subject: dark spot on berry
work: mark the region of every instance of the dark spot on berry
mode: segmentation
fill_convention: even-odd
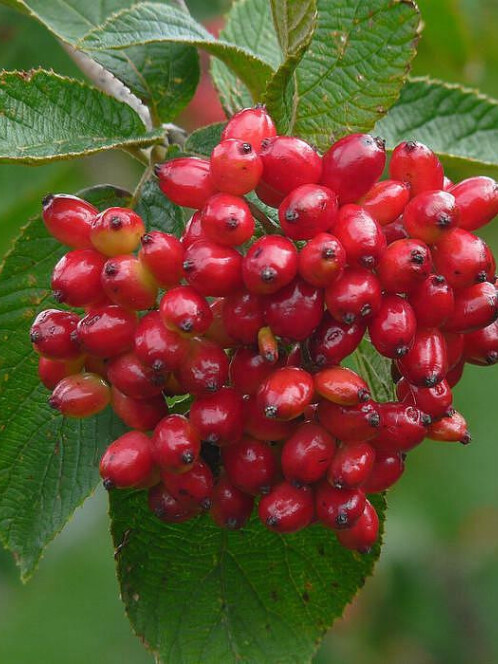
[[[423,382],[425,387],[431,388],[433,387],[437,384],[438,380],[438,376],[435,374],[431,374],[427,376],[426,376]]]
[[[212,504],[212,501],[208,496],[201,501],[200,505],[203,510],[208,511],[210,508]]]
[[[50,193],[49,192],[42,200],[42,205],[43,209],[46,209],[50,204],[54,198],[54,195]]]
[[[268,138],[266,138],[262,140],[261,144],[261,148],[262,150],[266,150],[269,147],[270,143],[270,139]]]
[[[210,392],[214,392],[218,390],[218,383],[214,379],[209,381],[208,381],[206,385],[206,390]]]
[[[472,440],[472,437],[469,431],[466,431],[460,440],[460,443],[464,445],[465,445],[469,444]]]
[[[378,428],[380,425],[380,417],[378,413],[370,413],[367,418],[368,425],[374,428]]]
[[[276,362],[277,358],[276,353],[272,351],[268,351],[264,353],[264,360],[269,363],[272,364]]]
[[[192,319],[185,319],[179,323],[179,327],[182,331],[187,333],[192,331],[193,327],[193,323]]]
[[[452,220],[451,216],[444,212],[437,216],[436,225],[442,228],[445,228],[451,225],[452,221]]]
[[[237,229],[239,225],[239,221],[234,217],[229,217],[226,221],[226,225],[229,230],[233,230]]]
[[[160,372],[164,370],[164,363],[162,360],[158,359],[154,360],[151,366],[152,369],[157,372]]]
[[[270,485],[264,485],[259,488],[261,495],[265,495],[269,494],[271,488]]]
[[[62,291],[58,290],[57,291],[53,291],[52,295],[54,300],[59,303],[62,303],[64,300],[64,295]]]
[[[294,209],[290,208],[288,208],[285,213],[285,220],[289,222],[294,222],[298,220],[299,216],[298,212]]]
[[[404,461],[405,461],[407,457],[407,453],[405,452],[401,452],[400,455],[401,460]]]
[[[365,402],[369,400],[371,396],[369,390],[368,390],[364,388],[360,388],[358,391],[358,397],[360,402]]]
[[[219,437],[218,435],[214,433],[210,433],[205,440],[207,442],[211,444],[215,444],[219,442]]]
[[[37,343],[40,341],[41,341],[42,336],[40,332],[38,331],[32,331],[30,334],[30,341],[33,343]]]
[[[368,255],[367,256],[363,256],[360,258],[360,262],[365,268],[369,269],[375,266],[376,261],[374,256]]]
[[[432,277],[434,283],[441,284],[446,283],[446,280],[444,276],[442,275],[433,275],[433,279]]]
[[[347,514],[343,512],[340,512],[337,516],[335,520],[337,526],[340,527],[345,527],[348,523],[349,520]]]
[[[262,282],[268,283],[274,281],[277,276],[277,272],[274,268],[267,266],[262,269],[260,274]]]
[[[104,268],[104,271],[107,276],[115,276],[118,272],[119,271],[118,267],[115,263],[111,262],[107,262]]]
[[[186,451],[188,452],[184,452],[181,456],[181,459],[182,463],[187,464],[191,464],[194,462],[195,458],[194,453],[190,451]]]
[[[144,234],[141,238],[141,244],[144,245],[151,244],[149,243],[153,242],[153,237],[149,234]]]
[[[343,321],[346,325],[350,325],[354,323],[355,319],[355,315],[351,313],[346,313],[348,314],[343,315],[342,319]]]
[[[372,308],[370,304],[364,304],[360,311],[361,316],[364,317],[368,316],[372,314]]]
[[[105,478],[103,481],[103,485],[106,490],[108,491],[114,488],[115,485],[114,485],[113,481],[109,478]]]
[[[418,143],[415,141],[409,141],[404,144],[405,151],[410,152],[414,151],[418,147]]]
[[[404,356],[408,353],[409,349],[408,346],[404,345],[406,346],[398,346],[395,350],[395,354],[397,358],[403,357]]]
[[[273,528],[277,526],[279,521],[278,517],[277,517],[274,515],[267,517],[266,522],[266,523],[268,526]]]
[[[321,257],[325,260],[329,260],[335,258],[336,254],[333,248],[326,247],[322,249]]]
[[[252,152],[252,146],[250,143],[246,142],[244,142],[240,147],[240,152],[243,154],[248,154]]]
[[[115,216],[111,218],[110,223],[110,228],[113,230],[118,230],[122,228],[123,223],[121,218],[116,216]]]
[[[183,262],[182,266],[184,270],[184,271],[188,272],[192,270],[194,267],[194,262],[192,259],[188,259]]]
[[[425,259],[424,254],[420,251],[416,249],[414,249],[411,253],[411,261],[415,264],[421,265],[423,264]]]
[[[423,413],[420,419],[423,426],[428,426],[432,423],[432,419],[430,415]]]
[[[496,363],[498,360],[498,352],[496,351],[492,351],[488,352],[485,358],[486,361],[488,365],[492,365]]]
[[[487,276],[485,270],[481,271],[477,274],[475,279],[476,283],[482,283],[486,281],[487,280]]]
[[[236,529],[238,526],[238,520],[234,517],[230,517],[226,520],[225,525],[228,529]]]
[[[378,136],[374,138],[374,140],[378,148],[383,151],[385,150],[386,142],[382,137],[381,137]]]
[[[273,419],[277,417],[278,410],[276,406],[272,405],[267,405],[264,410],[265,416],[269,419]]]

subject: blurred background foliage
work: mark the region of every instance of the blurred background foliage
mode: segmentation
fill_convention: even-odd
[[[456,394],[456,404],[467,416],[475,442],[469,447],[427,442],[411,454],[404,479],[390,494],[384,549],[374,575],[325,640],[316,657],[316,664],[495,664],[498,660],[498,632],[494,626],[498,612],[498,458],[495,386],[497,382],[496,372],[470,366]],[[132,634],[119,599],[113,564],[104,493],[99,489],[49,548],[37,574],[29,584],[22,587],[11,555],[0,550],[0,663],[5,664],[89,664],[141,664],[153,661]],[[413,73],[461,83],[498,98],[497,0],[418,0],[425,25]],[[73,192],[96,183],[108,182],[133,189],[139,177],[139,166],[124,154],[110,153],[101,156],[33,168],[0,164],[0,253],[4,255],[20,227],[39,210],[39,201],[46,192]],[[0,69],[27,69],[40,66],[78,78],[79,72],[56,41],[37,23],[8,9],[0,7]],[[220,111],[206,82],[179,122],[190,129],[218,119]],[[229,8],[229,0],[192,0],[188,3],[194,15],[215,30],[220,27],[220,15]],[[492,228],[484,233],[494,250],[498,252],[498,231]]]

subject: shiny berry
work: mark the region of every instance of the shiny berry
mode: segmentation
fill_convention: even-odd
[[[454,308],[454,294],[453,290],[443,275],[432,274],[422,282],[413,290],[408,298],[416,317],[418,325],[422,327],[441,327],[452,313]]]
[[[342,441],[368,440],[373,438],[377,435],[381,421],[379,410],[379,405],[372,401],[361,403],[355,406],[342,406],[326,400],[322,400],[319,404],[317,413],[320,423],[335,437]]]
[[[424,191],[431,190],[439,190],[443,189],[444,174],[442,165],[437,157],[428,147],[421,143],[414,141],[407,141],[399,144],[393,151],[389,167],[389,175],[393,179],[408,183],[411,188],[411,192],[412,198]]]
[[[242,262],[242,275],[246,288],[251,292],[258,294],[267,294],[274,293],[292,281],[298,270],[298,253],[292,242],[281,236],[273,235],[261,237],[252,244]]]
[[[412,347],[404,356],[397,360],[397,365],[402,375],[411,383],[420,387],[433,387],[444,379],[448,368],[447,360],[446,345],[443,335],[437,328],[423,329],[417,330]]]
[[[140,216],[130,209],[118,207],[111,207],[102,212],[96,217],[92,223],[90,234],[91,241],[95,249],[106,256],[115,256],[132,252],[138,247],[141,237],[145,232],[145,226]]]
[[[101,283],[106,294],[114,303],[133,310],[145,310],[155,307],[158,291],[158,286],[153,276],[138,258],[130,254],[111,257],[105,264],[102,274]]]
[[[338,209],[337,197],[335,193],[326,187],[314,184],[306,184],[298,187],[289,193],[279,206],[279,218],[281,227],[285,235],[293,240],[309,240],[318,234],[329,230],[335,222]]]
[[[456,228],[444,234],[444,236],[433,246],[433,258],[435,267],[438,273],[442,274],[453,288],[460,289],[469,287],[476,283],[491,280],[494,276],[495,264],[488,247],[484,241],[470,232],[460,228]]]
[[[254,497],[242,491],[233,484],[226,477],[222,477],[218,481],[214,488],[212,496],[212,505],[210,511],[210,515],[215,523],[219,527],[234,530],[242,528],[246,524],[250,517],[254,506]]]
[[[337,366],[321,370],[314,375],[314,385],[316,393],[329,401],[345,406],[352,406],[370,400],[370,392],[367,383],[354,371],[345,367]]]
[[[171,473],[182,473],[190,469],[199,456],[201,448],[199,433],[185,416],[178,414],[172,414],[162,419],[155,428],[151,442],[154,461],[162,470]]]
[[[297,487],[287,482],[282,482],[274,487],[270,492],[261,499],[258,509],[259,518],[267,528],[278,533],[291,533],[301,530],[310,524],[314,516],[313,493],[308,487]]]
[[[471,436],[468,430],[467,423],[464,417],[458,411],[453,411],[451,414],[432,423],[428,430],[427,437],[432,440],[447,442],[460,442],[463,444],[467,444],[471,442]]]
[[[443,335],[446,342],[448,366],[451,369],[457,365],[463,357],[465,338],[463,334],[443,331]]]
[[[465,342],[464,355],[466,362],[483,366],[492,365],[498,362],[498,320],[485,327],[464,335]]]
[[[281,457],[282,471],[286,479],[290,482],[302,484],[311,484],[324,477],[336,449],[335,441],[325,429],[319,425],[311,422],[305,422],[286,440],[282,448]]]
[[[265,301],[265,315],[266,321],[275,335],[294,341],[302,341],[311,335],[322,319],[323,311],[323,291],[309,284],[298,277],[288,285],[283,287],[276,293],[266,296]]]
[[[267,441],[278,441],[286,439],[294,432],[296,424],[295,421],[285,421],[273,419],[267,417],[264,410],[254,396],[251,396],[245,400],[243,405],[244,415],[244,431],[249,435],[260,440]],[[272,369],[274,372],[274,367],[269,365]]]
[[[210,304],[210,308],[213,315],[213,319],[211,324],[208,329],[204,334],[204,336],[222,347],[226,349],[238,346],[238,342],[230,336],[225,326],[223,319],[223,311],[225,302],[225,298],[214,298]]]
[[[494,285],[485,281],[484,283],[479,283],[459,291],[455,294],[454,307],[453,312],[445,322],[444,327],[444,332],[464,333],[471,332],[486,327],[495,321],[498,316],[498,294]]]
[[[178,368],[188,352],[189,343],[186,338],[165,327],[158,311],[152,311],[145,315],[139,322],[135,332],[135,354],[142,364],[158,372],[172,371]]]
[[[387,246],[398,240],[404,239],[408,238],[408,234],[403,224],[402,217],[398,217],[395,221],[384,226],[382,228],[383,233],[386,239]]]
[[[385,181],[376,182],[361,200],[361,204],[370,215],[382,226],[388,225],[394,222],[402,214],[404,209],[410,198],[410,188],[407,183],[394,180],[383,180]]]
[[[89,373],[82,373],[69,376],[61,380],[55,387],[49,400],[49,405],[66,417],[83,418],[92,416],[100,412],[109,404],[111,395],[109,385],[99,376]]]
[[[38,374],[41,381],[47,389],[53,390],[62,379],[72,375],[80,373],[84,365],[84,356],[81,355],[73,359],[66,360],[58,359],[50,359],[43,356],[39,358],[38,369]]]
[[[192,403],[189,416],[191,424],[199,434],[201,440],[220,445],[226,445],[235,443],[242,437],[243,429],[243,403],[241,395],[231,387],[224,387],[213,394],[198,396]]]
[[[415,407],[397,402],[387,402],[378,405],[381,416],[381,423],[376,437],[371,442],[376,449],[392,453],[402,451],[408,451],[422,442],[427,432],[427,427],[430,423],[431,418]]]
[[[378,493],[386,490],[396,483],[403,474],[405,467],[405,454],[401,452],[397,452],[393,453],[376,450],[375,455],[375,460],[369,475],[362,487],[365,493]]]
[[[146,487],[153,471],[153,463],[151,451],[150,440],[144,433],[133,431],[123,435],[117,439],[107,448],[100,462],[100,474],[106,489],[142,488]]]
[[[384,290],[391,293],[410,293],[423,281],[430,275],[432,267],[432,260],[431,253],[427,245],[419,240],[413,239],[402,239],[394,242],[387,247],[382,256],[377,268],[378,277]]]
[[[230,337],[244,344],[256,343],[258,336],[258,331],[265,325],[264,310],[264,303],[262,297],[246,291],[242,291],[226,298],[224,303],[222,315],[223,323],[226,330]]]
[[[301,250],[299,254],[298,270],[300,275],[304,280],[313,285],[319,287],[327,287],[339,277],[346,264],[346,252],[337,238],[329,233],[320,233],[312,238]]]
[[[168,414],[168,408],[163,396],[161,395],[144,399],[136,399],[128,396],[121,392],[114,386],[112,386],[111,393],[111,402],[113,410],[128,427],[142,431],[152,431],[162,418]]]
[[[334,487],[326,480],[322,480],[317,486],[315,492],[315,509],[317,519],[324,525],[335,530],[350,528],[361,515],[365,507],[366,498],[364,492],[359,488],[351,489],[341,489]]]
[[[354,489],[362,486],[367,479],[371,472],[375,461],[375,452],[373,447],[368,442],[362,441],[353,441],[343,445],[337,450],[327,471],[327,480],[333,486],[340,489]]]
[[[274,366],[266,361],[260,354],[258,349],[247,347],[238,347],[235,352],[230,362],[230,381],[233,386],[239,393],[252,395],[256,393],[260,385],[274,370]]]
[[[179,206],[198,209],[203,207],[207,201],[217,190],[215,185],[211,178],[210,165],[208,160],[191,157],[180,157],[155,166],[155,173],[159,180],[159,185],[163,193],[174,203]]]
[[[294,367],[284,367],[277,370],[267,378],[258,391],[256,397],[258,406],[269,419],[290,420],[295,418],[302,414],[307,406],[311,403],[314,390],[313,377],[305,370]]]
[[[84,249],[91,248],[90,231],[92,222],[98,214],[98,210],[91,204],[75,196],[61,194],[55,195],[49,194],[42,201],[43,210],[42,217],[45,225],[50,234],[63,244],[75,249]]]
[[[185,253],[183,266],[187,282],[203,295],[215,297],[228,296],[238,291],[242,286],[242,255],[234,248],[200,240],[187,248]]]
[[[239,139],[231,138],[223,140],[213,149],[210,159],[211,179],[219,191],[236,196],[243,195],[255,189],[261,177],[263,170],[263,163],[257,152],[253,149],[251,144]]]
[[[338,531],[337,536],[339,543],[346,548],[360,552],[365,554],[370,552],[371,548],[375,543],[377,539],[379,530],[379,520],[375,509],[370,502],[366,500],[364,511],[352,527],[345,530]]]
[[[68,253],[59,260],[53,271],[51,283],[53,295],[57,302],[61,302],[73,307],[87,307],[100,301],[104,295],[101,283],[101,275],[106,259],[102,254],[92,249],[78,249]]]
[[[137,399],[143,398],[146,399],[159,395],[163,388],[165,381],[165,377],[161,374],[154,371],[150,368],[143,365],[139,360],[135,353],[125,353],[111,360],[109,364],[107,374],[110,381],[116,388],[128,396]]]
[[[498,186],[495,180],[491,178],[483,176],[476,176],[461,181],[450,188],[451,194],[455,197],[456,203],[460,211],[460,221],[459,226],[464,229],[470,231],[476,230],[490,222],[498,213]]]
[[[158,484],[148,490],[148,505],[151,512],[158,518],[164,522],[169,523],[182,523],[192,518],[197,514],[198,510],[185,507],[169,493],[163,484]]]
[[[210,241],[227,246],[237,246],[246,242],[253,236],[255,225],[254,220],[247,204],[243,198],[224,193],[219,193],[211,197],[202,210],[201,217],[202,231]]]
[[[137,324],[136,314],[118,305],[107,305],[99,307],[92,308],[79,323],[77,329],[78,338],[84,351],[91,355],[103,358],[114,357],[132,349],[134,345],[134,337]]]
[[[190,286],[179,286],[170,290],[164,294],[161,300],[159,309],[161,318],[164,325],[169,329],[173,331],[189,337],[201,334],[207,331],[213,319],[213,315],[206,299],[193,288]]]
[[[403,223],[410,237],[419,239],[430,245],[438,241],[449,230],[457,226],[459,221],[459,210],[452,194],[444,191],[425,191],[414,197],[407,205],[403,214]]]
[[[197,211],[187,223],[180,240],[185,250],[187,248],[199,240],[209,240],[202,227],[201,218],[202,220],[201,211]]]
[[[45,357],[55,360],[73,360],[77,358],[81,355],[81,350],[77,334],[75,334],[79,320],[79,316],[75,313],[53,309],[48,309],[39,313],[35,319],[30,329],[30,339],[36,352]]]
[[[348,264],[352,266],[373,269],[378,263],[386,247],[386,241],[380,225],[370,215],[365,209],[358,205],[348,203],[340,208],[336,222],[332,228],[332,233],[338,238],[346,252]]]
[[[191,342],[187,356],[176,373],[178,379],[185,390],[194,394],[200,394],[214,392],[222,387],[227,382],[229,361],[227,355],[221,347],[208,339],[194,338]]]
[[[360,320],[349,325],[337,321],[332,318],[328,312],[325,312],[319,325],[310,337],[308,343],[308,348],[312,361],[320,368],[333,366],[338,364],[353,352],[358,346],[363,338],[366,327],[366,323]]]
[[[435,419],[439,418],[447,414],[451,407],[453,399],[451,389],[446,380],[443,380],[432,388],[419,387],[410,384],[404,377],[396,384],[396,393],[399,400],[401,402],[415,406],[420,410]]]
[[[168,492],[186,508],[206,511],[210,509],[212,500],[212,495],[214,487],[214,480],[212,472],[207,464],[199,460],[193,464],[193,466],[184,472],[178,473],[161,472],[161,480]]]
[[[370,339],[373,345],[381,355],[392,359],[401,357],[407,353],[413,344],[417,327],[417,319],[414,311],[410,303],[400,296],[387,294],[383,297],[378,311],[369,323],[369,331]]]
[[[376,276],[364,268],[354,267],[348,267],[343,271],[342,275],[325,289],[325,301],[327,308],[335,319],[348,325],[358,320],[367,321],[378,313],[382,300],[382,293],[380,283]]]
[[[155,230],[153,230],[142,236],[141,241],[142,246],[138,255],[140,261],[152,275],[159,286],[163,288],[168,288],[178,285],[184,276],[183,266],[184,256],[184,247],[181,243],[175,236]]]
[[[223,463],[229,480],[241,490],[252,495],[268,493],[276,478],[277,468],[275,458],[271,449],[267,443],[246,436],[241,441],[223,448],[222,453]]]
[[[260,106],[252,108],[246,108],[239,111],[232,116],[226,125],[221,136],[222,140],[229,139],[238,139],[250,143],[256,152],[260,151],[262,142],[266,139],[276,136],[276,129],[272,119],[264,107]]]

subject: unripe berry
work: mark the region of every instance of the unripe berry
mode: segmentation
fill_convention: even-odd
[[[217,192],[216,186],[212,180],[209,161],[193,157],[180,157],[155,166],[155,173],[159,180],[159,185],[163,193],[174,203],[179,206],[197,209],[202,208],[210,197]]]
[[[495,321],[498,316],[498,294],[494,285],[485,281],[484,283],[479,283],[459,291],[455,295],[453,312],[445,322],[444,327],[444,332],[464,333],[471,332],[486,327]]]
[[[212,242],[200,240],[187,248],[185,253],[183,266],[187,282],[204,296],[221,297],[230,295],[238,291],[242,286],[242,256],[237,250],[231,247],[219,245]]]
[[[191,337],[202,334],[207,331],[213,319],[213,315],[206,299],[193,288],[189,286],[178,286],[165,293],[161,300],[159,309],[162,322],[169,329],[182,335]]]
[[[61,302],[73,307],[87,307],[99,302],[104,295],[101,283],[101,275],[106,258],[93,249],[78,249],[68,253],[59,260],[53,271],[51,283],[53,295],[57,302]]]
[[[243,429],[243,402],[240,394],[230,387],[224,387],[213,394],[209,394],[198,397],[192,403],[189,416],[191,424],[198,433],[202,441],[213,443],[221,446],[235,443],[242,437]]]
[[[116,439],[107,449],[100,462],[100,474],[103,480],[104,486],[108,490],[114,488],[122,489],[135,488],[145,488],[148,484],[153,471],[153,464],[149,439],[143,432],[132,431]]]
[[[422,329],[417,330],[412,347],[404,356],[397,360],[397,365],[402,375],[411,383],[420,387],[433,387],[444,379],[448,368],[445,339],[442,334],[437,328],[426,329]]]
[[[484,328],[465,334],[465,347],[464,351],[465,361],[469,363],[483,366],[492,365],[498,362],[498,321],[496,321]]]
[[[222,459],[229,480],[241,490],[252,495],[263,493],[268,493],[275,480],[277,469],[275,458],[271,449],[267,443],[245,436],[240,442],[222,448]]]
[[[221,347],[207,339],[193,338],[190,344],[189,353],[175,374],[186,391],[196,395],[214,392],[221,388],[226,383],[228,376],[228,357]]]
[[[158,285],[163,288],[168,288],[178,285],[184,276],[183,264],[185,248],[175,236],[155,230],[157,231],[151,231],[142,236],[141,241],[142,247],[138,255],[141,262],[149,271],[153,276]]]
[[[282,482],[273,488],[270,493],[261,499],[258,509],[259,518],[266,527],[278,533],[290,533],[299,531],[308,526],[312,521],[314,515],[313,492],[307,487],[298,488],[287,482]]]
[[[389,167],[389,175],[393,179],[409,183],[412,197],[417,195],[424,191],[431,190],[439,190],[443,189],[444,174],[442,165],[437,157],[428,147],[421,143],[414,141],[400,143],[393,151]]]
[[[454,292],[447,282],[445,276],[433,274],[422,282],[413,290],[408,298],[416,317],[418,325],[422,327],[441,327],[452,313],[454,308]]]
[[[333,486],[340,489],[354,489],[362,486],[369,476],[372,470],[375,460],[375,452],[373,446],[364,441],[352,441],[346,445],[342,445],[336,452],[328,469],[327,474],[327,480]]]
[[[339,543],[346,548],[357,551],[361,553],[369,553],[371,548],[377,540],[379,528],[379,520],[375,508],[367,499],[363,513],[352,527],[345,530],[338,531],[337,536]]]
[[[463,444],[467,444],[471,442],[471,436],[468,430],[465,418],[458,411],[454,411],[451,415],[442,418],[431,424],[428,430],[427,437],[432,440],[447,442],[460,442]]]
[[[215,523],[219,527],[234,530],[242,528],[248,521],[252,512],[254,504],[254,500],[253,496],[243,492],[230,482],[229,478],[223,477],[218,480],[214,488],[212,496],[212,505],[210,511],[210,515]]]
[[[406,454],[398,452],[393,453],[376,450],[374,463],[369,475],[362,487],[365,493],[378,493],[386,490],[396,483],[404,472],[405,466],[404,461]]]
[[[146,310],[155,306],[158,292],[158,286],[153,276],[137,257],[130,254],[111,257],[105,264],[102,272],[101,283],[106,294],[114,303],[133,310]]]
[[[379,410],[379,405],[372,401],[359,404],[355,406],[343,406],[328,401],[322,400],[319,404],[317,413],[320,423],[334,436],[342,441],[370,440],[376,436],[381,422]]]
[[[323,314],[323,291],[309,284],[297,277],[294,281],[282,288],[276,293],[266,296],[265,301],[265,314],[266,322],[275,335],[294,341],[302,341],[309,337],[319,324]]]
[[[157,372],[173,371],[178,368],[190,349],[188,339],[165,327],[158,311],[152,311],[145,315],[139,322],[135,332],[135,353],[141,363]]]
[[[137,399],[147,399],[159,395],[163,388],[165,381],[165,376],[152,370],[141,363],[135,353],[125,353],[111,360],[108,367],[108,377],[111,383],[119,390],[128,396]]]
[[[43,311],[38,314],[33,323],[30,330],[30,339],[36,352],[45,357],[55,360],[73,360],[77,358],[81,355],[81,351],[79,341],[77,335],[75,334],[79,319],[77,314],[70,312],[53,309],[49,309]]]
[[[231,139],[238,139],[250,143],[256,152],[260,151],[262,142],[266,139],[276,136],[276,129],[272,119],[264,107],[260,106],[252,108],[246,108],[234,114],[230,119],[224,129],[221,136],[222,140]]]
[[[402,214],[404,209],[410,198],[410,188],[407,183],[394,180],[386,180],[375,183],[372,187],[362,199],[361,204],[370,215],[382,226],[388,225],[394,222]]]
[[[82,418],[89,417],[98,413],[104,409],[110,402],[110,389],[108,384],[99,376],[89,373],[82,373],[63,378],[55,387],[49,400],[49,405],[67,417]]]
[[[84,249],[91,248],[90,231],[92,222],[98,214],[98,210],[91,204],[75,196],[62,194],[54,195],[49,194],[42,201],[43,210],[42,217],[48,232],[61,243],[75,249]]]
[[[236,350],[230,362],[230,381],[233,386],[239,393],[252,395],[256,393],[261,383],[265,381],[268,376],[272,374],[274,370],[274,366],[266,361],[260,354],[258,349],[240,346]]]
[[[170,473],[182,473],[190,470],[200,454],[201,446],[199,434],[186,417],[178,414],[172,414],[162,419],[155,428],[151,442],[153,458],[162,471]]]
[[[145,226],[140,216],[130,209],[117,207],[111,207],[102,212],[96,217],[92,223],[90,234],[90,238],[93,245],[99,252],[107,256],[115,256],[132,252],[138,247],[141,237],[145,232]]]
[[[427,433],[427,427],[432,419],[415,407],[396,402],[379,404],[381,422],[377,436],[371,442],[375,449],[392,453],[410,450],[422,442]]]
[[[185,507],[169,493],[163,484],[158,484],[148,490],[148,506],[152,513],[161,520],[167,523],[181,523],[191,519],[197,514],[198,510]]]
[[[284,443],[281,454],[282,471],[287,481],[302,484],[314,483],[324,477],[335,451],[335,441],[324,428],[311,422],[305,422]]]
[[[386,239],[379,224],[370,215],[365,209],[358,205],[348,203],[340,208],[336,221],[332,228],[332,232],[339,240],[346,252],[347,261],[350,266],[372,269],[377,265],[386,247]]]
[[[254,242],[249,249],[242,262],[242,275],[245,286],[251,292],[258,294],[266,294],[275,293],[293,280],[297,272],[298,264],[298,253],[291,241],[281,236],[273,235],[271,236],[263,236]]]
[[[360,489],[341,489],[334,487],[326,480],[322,480],[316,487],[315,494],[315,508],[317,519],[326,527],[338,530],[351,527],[359,518],[364,511],[366,498],[364,492]]]
[[[152,431],[158,422],[168,414],[168,408],[163,396],[161,395],[144,399],[137,399],[130,397],[119,391],[116,387],[112,386],[111,391],[111,404],[114,411],[127,426],[133,429],[144,431]]]
[[[325,302],[328,310],[337,321],[350,325],[356,321],[367,321],[378,313],[382,300],[382,293],[380,283],[376,276],[364,268],[354,267],[348,267],[343,271],[342,275],[325,289]]]
[[[353,353],[360,343],[363,337],[367,325],[362,321],[355,322],[349,326],[333,319],[328,312],[325,312],[319,325],[310,337],[308,341],[308,348],[312,361],[320,368],[333,366],[338,364],[345,358]]]
[[[264,305],[262,297],[246,291],[242,291],[226,298],[224,303],[222,315],[224,326],[230,337],[244,344],[249,344],[257,342],[259,329],[265,325],[264,309]]]
[[[326,369],[323,369],[314,375],[314,382],[315,392],[329,401],[345,406],[352,406],[370,400],[370,392],[367,383],[354,371],[345,367],[337,366]]]
[[[379,309],[369,324],[370,339],[373,345],[381,355],[392,359],[401,357],[407,353],[413,344],[417,327],[417,321],[415,313],[409,302],[400,296],[387,294],[382,299]]]
[[[84,356],[80,356],[70,360],[50,359],[43,356],[39,358],[38,369],[39,377],[44,386],[48,389],[53,390],[62,379],[72,375],[80,373],[84,365]]]
[[[118,305],[107,305],[99,307],[92,308],[79,323],[77,329],[78,338],[84,351],[89,354],[101,358],[114,357],[132,349],[134,344],[134,336],[137,324],[136,314]]]
[[[456,203],[460,211],[460,221],[459,226],[464,229],[470,231],[476,230],[490,222],[498,213],[498,185],[492,178],[481,176],[466,179],[452,186],[450,189],[451,194],[455,197]]]
[[[303,413],[305,409],[311,402],[314,390],[313,378],[309,373],[302,369],[294,367],[284,367],[277,370],[267,378],[258,391],[256,397],[258,406],[269,419],[288,420],[294,419]]]
[[[255,189],[263,172],[263,163],[257,152],[253,149],[251,144],[238,139],[231,138],[223,140],[213,149],[210,160],[211,178],[216,187],[222,192],[236,196],[243,195]]]
[[[229,194],[219,193],[211,197],[202,209],[201,220],[202,231],[210,241],[227,246],[234,246],[241,245],[250,240],[254,232],[255,225],[253,217],[246,202],[243,198]]]
[[[178,473],[161,472],[161,480],[167,490],[179,503],[192,510],[201,510],[205,511],[209,510],[211,506],[214,483],[213,475],[208,465],[201,461],[196,461],[191,468],[180,474]]]
[[[294,240],[309,240],[318,234],[329,230],[336,220],[338,209],[337,196],[333,191],[323,186],[312,184],[306,184],[298,187],[289,193],[279,206],[279,218],[281,227],[285,235]]]
[[[333,283],[340,275],[346,264],[346,252],[335,236],[327,233],[319,233],[308,242],[301,250],[299,254],[298,270],[301,277],[309,283],[317,287],[326,287]]]
[[[378,277],[384,290],[391,293],[410,293],[423,281],[430,275],[432,267],[432,257],[428,246],[419,240],[411,239],[402,239],[394,242],[387,247],[382,256],[377,268]]]

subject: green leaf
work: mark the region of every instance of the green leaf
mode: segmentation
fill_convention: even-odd
[[[294,53],[300,49],[303,43],[307,45],[309,39],[309,35],[313,32],[315,26],[316,4],[315,0],[271,0],[271,6],[275,28],[282,51],[286,55]]]
[[[404,140],[417,140],[425,143],[440,156],[453,175],[467,176],[485,173],[498,178],[498,101],[489,98],[473,90],[456,85],[422,78],[411,80],[404,88],[398,102],[385,117],[375,126],[375,131],[386,139],[388,147],[392,149],[398,143]]]
[[[395,400],[394,386],[391,374],[391,362],[379,354],[368,339],[363,339],[359,346],[353,354],[353,358],[356,369],[369,385],[372,396],[375,400],[382,402]]]
[[[36,164],[90,154],[100,151],[118,147],[151,145],[162,136],[159,130],[148,133],[138,115],[130,107],[83,83],[41,70],[29,72],[0,72],[0,161]]]
[[[54,413],[48,405],[49,392],[40,383],[37,373],[38,359],[31,346],[28,330],[37,311],[53,306],[47,290],[53,265],[65,251],[56,240],[48,236],[42,221],[38,217],[24,229],[4,263],[0,278],[0,332],[3,348],[0,366],[0,426],[2,442],[0,446],[0,541],[13,553],[24,580],[31,576],[46,546],[63,527],[74,511],[94,489],[98,480],[98,464],[101,451],[123,431],[123,426],[108,408],[96,418],[84,420],[71,420]],[[109,187],[100,187],[81,193],[93,203],[106,205],[126,203],[130,199],[128,193]]]
[[[152,177],[143,184],[138,201],[135,207],[136,212],[141,216],[145,224],[147,231],[154,230],[160,230],[164,232],[173,234],[177,237],[180,237],[185,227],[185,219],[183,209],[169,201],[160,189],[156,178]]]
[[[186,152],[196,154],[205,157],[210,157],[211,153],[214,148],[221,140],[221,135],[226,123],[218,123],[206,126],[192,132],[187,139],[184,148]]]
[[[370,573],[379,554],[379,545],[367,556],[355,554],[339,546],[332,531],[316,525],[298,533],[281,537],[267,530],[255,518],[242,532],[218,529],[206,516],[180,525],[165,525],[148,511],[145,492],[111,492],[112,533],[117,555],[121,595],[133,627],[161,663],[170,664],[181,662],[201,662],[205,664],[270,664],[289,662],[309,662],[323,634],[352,598]],[[374,501],[382,516],[385,504],[379,495]]]
[[[201,48],[225,62],[245,83],[256,101],[262,96],[267,80],[272,72],[271,64],[247,50],[224,41],[217,41],[210,33],[187,14],[173,7],[153,2],[145,2],[115,14],[97,28],[91,30],[77,42],[76,46],[92,55],[96,51],[121,50],[133,46],[140,46],[151,43],[174,43],[187,44]]]

